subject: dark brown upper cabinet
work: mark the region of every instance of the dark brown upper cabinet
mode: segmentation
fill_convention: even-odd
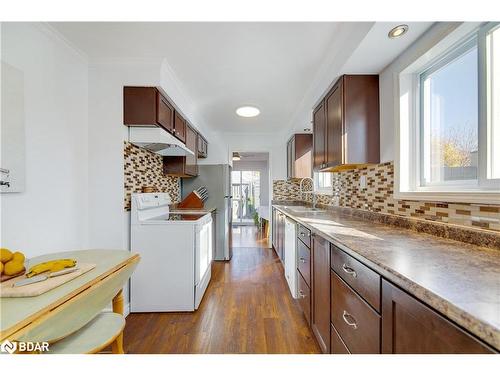
[[[200,134],[198,134],[198,158],[206,158],[207,156],[207,142],[204,137]]]
[[[172,106],[164,96],[157,92],[157,123],[168,131],[172,133],[174,132],[174,110]]]
[[[313,168],[316,172],[316,170],[320,170],[326,166],[326,126],[325,105],[323,99],[318,106],[314,109],[313,116]]]
[[[342,75],[316,108],[313,113],[314,145],[313,169],[317,171],[335,171],[357,167],[369,164],[375,164],[380,162],[379,137],[379,82],[378,75]]]
[[[127,86],[123,88],[124,112],[124,125],[131,126],[160,126],[171,133],[174,133],[174,109],[170,102],[166,99],[165,95],[156,87],[136,87]]]
[[[313,140],[312,134],[294,134],[289,140],[287,144],[287,178],[299,178],[312,177],[312,144]]]
[[[158,126],[172,134],[182,142],[186,144],[192,150],[197,150],[193,158],[207,158],[207,142],[203,136],[195,131],[193,127],[187,124],[187,120],[175,108],[162,89],[158,87],[125,86],[123,90],[123,95],[124,125],[129,126]],[[187,167],[188,171],[187,175],[193,175],[195,162],[190,161],[190,156],[187,156],[188,162]]]
[[[185,134],[185,139],[186,147],[190,149],[193,153],[193,155],[179,156],[164,156],[163,161],[163,171],[165,175],[168,175],[180,177],[193,177],[198,175],[197,154],[198,156],[198,134],[190,125],[186,123]]]
[[[175,111],[174,116],[174,135],[180,140],[184,143],[186,143],[187,129],[186,121],[179,112]]]

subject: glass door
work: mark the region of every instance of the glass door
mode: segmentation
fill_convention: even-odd
[[[232,193],[232,201],[233,225],[253,225],[258,217],[257,211],[260,206],[260,171],[232,171],[231,175]]]

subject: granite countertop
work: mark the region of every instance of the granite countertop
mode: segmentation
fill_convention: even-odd
[[[322,212],[302,212],[292,211],[293,207],[273,204],[273,206],[291,218],[305,226],[372,268],[388,280],[405,290],[500,351],[500,251],[468,244],[406,229],[377,223],[349,215],[340,209],[332,208]]]

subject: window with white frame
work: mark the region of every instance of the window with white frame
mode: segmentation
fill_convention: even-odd
[[[487,179],[496,180],[500,180],[500,26],[498,23],[495,27],[487,28],[484,32],[479,35],[484,38],[485,48],[485,60],[486,70],[485,74],[486,102],[486,154],[487,166],[486,175]]]
[[[498,196],[500,192],[500,24],[489,23],[461,33],[460,37],[436,48],[438,52],[432,50],[423,58],[400,75],[400,110],[398,178],[395,196],[403,198],[429,198],[471,201]],[[484,197],[464,200],[472,197],[471,192],[478,193]]]
[[[332,195],[333,193],[333,173],[329,172],[316,172],[315,171],[313,181],[314,179],[314,189],[317,193],[321,194],[325,194]]]
[[[478,64],[477,38],[473,38],[450,51],[438,62],[423,72],[419,74],[420,116],[419,142],[420,146],[419,159],[420,187],[434,186],[465,185],[477,181],[478,173]]]

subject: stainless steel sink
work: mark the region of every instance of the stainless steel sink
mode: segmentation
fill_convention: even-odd
[[[301,206],[291,206],[286,208],[295,213],[322,213],[326,211],[326,210],[316,208]]]

